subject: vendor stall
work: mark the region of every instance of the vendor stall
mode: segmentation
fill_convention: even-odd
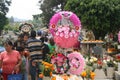
[[[99,54],[103,54],[103,52],[102,47],[103,49],[102,45],[106,43],[101,40],[95,40],[93,41],[81,41],[82,54],[83,53],[85,52],[85,54],[90,54],[95,53],[96,55]],[[84,50],[85,50],[85,51],[84,52]]]

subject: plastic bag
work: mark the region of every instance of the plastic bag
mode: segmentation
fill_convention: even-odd
[[[12,75],[8,75],[8,80],[22,80],[22,74],[10,74]]]

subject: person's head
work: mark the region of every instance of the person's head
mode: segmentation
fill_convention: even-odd
[[[25,41],[27,41],[29,37],[29,34],[24,34],[23,39]]]
[[[3,44],[5,48],[6,51],[8,52],[12,50],[13,49],[13,45],[12,41],[8,40],[6,40]]]
[[[37,33],[38,36],[42,36],[42,31],[40,30],[38,30]]]
[[[30,38],[31,37],[35,38],[36,36],[36,31],[32,30],[30,34]]]
[[[48,38],[46,37],[44,37],[44,42],[48,42]]]
[[[44,37],[41,37],[40,39],[43,44],[44,42]]]
[[[54,39],[52,37],[51,39],[50,37],[49,42],[51,45],[55,45]]]
[[[19,35],[18,36],[18,40],[22,40],[23,39],[23,35],[21,34]]]
[[[16,50],[19,51],[20,54],[23,55],[24,55],[23,51],[24,53],[24,48],[22,47],[18,47],[20,48]]]

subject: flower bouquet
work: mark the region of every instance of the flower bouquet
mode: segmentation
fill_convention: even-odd
[[[107,65],[106,71],[107,77],[108,78],[113,78],[116,65],[116,62],[114,60],[108,59],[107,60],[103,60],[103,63]]]
[[[88,66],[81,74],[81,76],[83,79],[83,80],[87,79],[86,80],[92,79],[90,80],[94,80],[95,74],[96,73],[92,72],[92,71]]]
[[[98,59],[95,57],[93,56],[89,58],[87,57],[86,56],[85,63],[86,61],[86,66],[90,67],[92,69],[90,70],[95,70],[98,66],[98,62],[97,64]]]
[[[51,63],[54,64],[55,69],[54,73],[61,74],[66,73],[67,72],[69,68],[68,59],[65,55],[61,53],[57,53],[57,54],[52,56],[51,59]]]
[[[43,66],[44,66],[42,71],[43,72],[39,74],[39,78],[43,78],[43,80],[50,80],[51,75],[52,77],[52,72],[54,69],[54,68],[53,64],[51,64],[47,62],[42,61]],[[48,79],[46,79],[47,76]]]
[[[107,65],[107,67],[115,67],[116,63],[116,61],[109,59],[105,59],[107,60],[103,60],[103,63]]]

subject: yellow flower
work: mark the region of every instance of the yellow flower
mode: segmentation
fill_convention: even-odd
[[[90,76],[92,80],[94,80],[95,74],[94,72],[90,72]]]
[[[54,65],[47,62],[42,61],[42,63],[46,66],[52,67]]]
[[[68,80],[69,76],[65,75],[60,76],[64,79],[62,80]]]
[[[52,72],[50,72],[50,76],[52,76]]]
[[[54,69],[54,65],[50,63],[43,61],[42,62],[43,66],[44,64],[44,69],[43,74],[46,76],[52,76],[52,72]]]
[[[52,79],[50,80],[56,80],[56,77],[52,77]]]
[[[86,71],[83,71],[81,74],[82,77],[86,77],[87,73],[86,75]]]
[[[45,66],[45,68],[49,68],[49,66]]]

